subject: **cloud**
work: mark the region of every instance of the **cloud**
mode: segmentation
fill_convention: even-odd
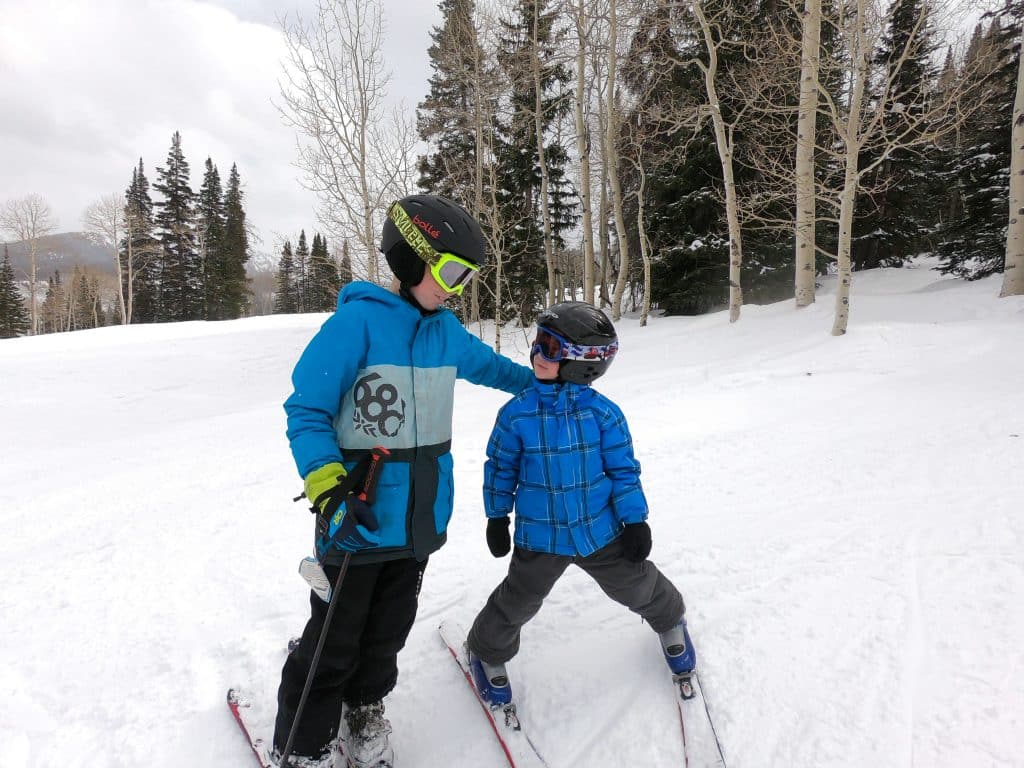
[[[164,165],[173,131],[180,131],[195,190],[200,184],[204,161],[210,156],[225,179],[232,163],[237,163],[246,190],[248,216],[265,237],[264,248],[273,247],[274,232],[294,237],[301,227],[310,232],[316,227],[314,197],[302,188],[293,165],[295,138],[274,107],[285,46],[273,21],[280,12],[297,10],[310,19],[312,2],[249,3],[227,0],[217,4],[185,0],[0,0],[0,200],[38,192],[52,204],[61,231],[80,229],[81,212],[96,198],[127,188],[133,168],[141,156],[151,182],[156,181],[156,167]],[[395,79],[398,94],[411,109],[426,92],[429,69],[426,56],[429,28],[440,20],[435,5],[421,7],[403,15],[397,28],[392,27],[388,48],[406,51]],[[422,57],[410,56],[409,51],[422,51]]]
[[[86,3],[31,0],[6,6],[0,36],[0,103],[4,103],[3,148],[0,152],[0,194],[6,198],[37,191],[51,202],[63,229],[78,229],[82,210],[93,199],[128,186],[132,168],[141,156],[153,182],[156,166],[164,163],[172,132],[179,129],[197,187],[206,157],[212,157],[225,174],[236,161],[250,194],[250,216],[312,225],[312,201],[306,200],[286,162],[294,139],[283,126],[272,104],[283,45],[277,32],[270,27],[240,21],[228,11],[199,2],[115,2],[108,0]],[[297,203],[288,210],[260,210],[263,186],[294,188]]]

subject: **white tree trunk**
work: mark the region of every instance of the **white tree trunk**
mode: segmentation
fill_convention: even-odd
[[[844,335],[848,326],[852,277],[851,253],[852,227],[859,177],[859,157],[863,144],[861,133],[861,121],[866,81],[868,75],[872,50],[865,38],[865,7],[868,0],[856,0],[856,15],[849,22],[854,25],[850,35],[850,53],[853,66],[851,73],[853,79],[846,124],[841,136],[844,142],[845,162],[844,182],[840,205],[839,237],[837,247],[837,281],[834,321],[832,335]]]
[[[816,240],[815,231],[816,211],[814,155],[817,116],[821,13],[821,0],[805,0],[802,24],[802,47],[795,169],[796,183],[795,266],[795,300],[797,308],[807,306],[815,301],[816,261]]]
[[[578,49],[576,57],[576,78],[575,123],[577,135],[577,149],[580,159],[580,192],[582,223],[583,253],[583,293],[584,301],[594,302],[594,244],[591,202],[590,137],[588,125],[585,120],[584,107],[586,96],[585,62],[588,42],[587,25],[586,0],[579,0],[576,21],[578,40]]]
[[[604,150],[611,192],[611,198],[619,255],[619,268],[612,298],[612,320],[617,321],[621,318],[622,302],[628,275],[629,261],[629,253],[623,206],[623,200],[616,145],[618,138],[620,119],[620,105],[616,94],[618,26],[617,22],[618,0],[611,0],[609,7],[608,74],[607,93],[607,117]]]
[[[1018,77],[1012,117],[1010,178],[1009,185],[1009,223],[1007,237],[1005,263],[1001,297],[1024,294],[1024,56],[1018,61]]]
[[[472,76],[474,134],[474,214],[479,219],[484,206],[484,169],[483,156],[485,148],[483,119],[481,57],[474,55],[474,71]],[[471,305],[472,318],[476,321],[480,322],[480,278],[472,280]],[[500,352],[501,323],[500,302],[495,302],[495,348]],[[497,283],[500,287],[501,269],[501,253],[495,253]]]
[[[37,272],[38,240],[34,237],[29,240],[30,270],[30,274],[29,278],[30,286],[30,335],[37,335],[39,332],[39,312],[36,293],[37,285]]]
[[[729,306],[730,322],[738,322],[743,301],[741,282],[742,254],[742,236],[739,220],[738,205],[733,165],[733,137],[726,127],[721,111],[716,83],[717,63],[717,44],[714,40],[701,0],[693,3],[694,13],[701,27],[708,54],[708,62],[700,64],[704,76],[709,108],[712,118],[717,149],[722,167],[729,241]]]
[[[535,3],[533,9],[531,67],[535,97],[534,106],[534,126],[538,161],[541,177],[540,199],[543,228],[543,239],[548,278],[549,307],[559,300],[556,282],[552,228],[549,197],[550,181],[544,141],[543,120],[543,100],[539,43],[539,5]]]
[[[87,207],[83,217],[83,225],[88,237],[95,242],[111,249],[118,283],[117,291],[120,303],[121,324],[127,324],[124,289],[124,276],[119,251],[120,241],[124,228],[125,197],[121,194],[111,194],[104,197]]]
[[[637,215],[637,225],[643,270],[643,277],[644,289],[640,317],[640,326],[646,326],[651,304],[651,254],[650,241],[647,235],[645,215],[646,174],[642,158],[640,158],[638,164],[638,173],[639,181],[637,195],[638,208]]]
[[[126,240],[126,282],[127,292],[123,299],[122,316],[124,325],[130,324],[132,320],[134,297],[134,282],[135,278],[134,251],[131,233],[127,233]]]

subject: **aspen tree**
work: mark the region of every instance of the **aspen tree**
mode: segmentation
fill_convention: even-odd
[[[56,227],[56,220],[48,202],[40,195],[33,193],[23,197],[6,201],[0,209],[0,231],[6,232],[27,245],[29,257],[29,294],[30,336],[40,332],[40,314],[37,299],[37,263],[41,238],[51,233]]]
[[[126,200],[124,194],[114,193],[103,197],[88,206],[83,215],[83,227],[86,234],[92,241],[111,250],[117,278],[120,319],[121,324],[127,324],[128,320],[126,305],[124,270],[119,250],[121,241],[125,234],[124,221]]]
[[[735,146],[733,135],[733,123],[727,125],[723,115],[717,89],[718,50],[721,43],[721,36],[715,34],[714,19],[706,14],[704,0],[694,0],[693,11],[703,34],[707,55],[707,61],[696,61],[704,75],[708,101],[707,108],[711,116],[717,148],[722,168],[727,224],[729,236],[729,322],[736,322],[739,318],[743,301],[741,284],[742,252],[742,234],[740,226],[737,195],[733,161]]]
[[[1007,234],[1006,252],[1001,297],[1024,294],[1024,56],[1018,55],[1018,66],[1016,90],[1012,116],[1010,173],[1009,186],[1009,222]]]
[[[611,195],[611,203],[619,255],[618,273],[612,296],[611,308],[613,321],[619,321],[622,313],[622,302],[626,284],[629,265],[629,249],[623,209],[623,194],[616,145],[620,134],[621,114],[621,106],[617,84],[618,46],[618,0],[611,0],[609,7],[608,76],[606,100],[606,122],[604,136],[604,146],[605,164]]]
[[[576,130],[576,143],[580,166],[580,187],[583,275],[583,298],[589,302],[594,302],[594,238],[592,209],[591,136],[586,110],[589,103],[587,96],[586,65],[588,51],[592,48],[591,33],[592,27],[587,0],[578,0],[574,10],[574,20],[577,37],[577,48],[575,60],[576,90],[574,115]]]
[[[807,306],[815,301],[816,261],[816,205],[814,157],[818,112],[821,12],[821,0],[805,0],[802,22],[802,43],[799,102],[796,143],[795,180],[796,194],[795,249],[795,300],[797,308]]]
[[[398,108],[387,111],[384,102],[391,76],[385,68],[383,56],[383,18],[380,0],[317,0],[316,22],[306,26],[300,18],[282,23],[287,55],[281,92],[284,104],[280,111],[285,120],[306,139],[298,144],[298,165],[305,173],[307,185],[321,200],[320,218],[339,240],[352,239],[361,246],[361,266],[370,282],[383,282],[377,253],[378,236],[388,204],[410,192],[415,172],[413,151],[416,140],[414,122]]]

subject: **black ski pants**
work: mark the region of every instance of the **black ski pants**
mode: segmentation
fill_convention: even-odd
[[[337,734],[344,702],[353,707],[380,700],[394,688],[398,677],[397,654],[403,647],[414,622],[422,578],[427,562],[408,558],[350,566],[343,582],[324,646],[296,734],[292,752],[297,756],[318,757],[326,751]],[[282,671],[273,743],[280,751],[284,750],[329,605],[310,592],[311,615],[298,645],[288,657]],[[327,565],[324,569],[332,585],[337,578],[339,567]]]
[[[656,632],[666,631],[678,623],[685,610],[683,598],[674,585],[648,560],[632,562],[623,557],[620,537],[588,557],[565,556],[514,548],[507,576],[492,593],[474,622],[467,638],[468,647],[484,661],[492,664],[505,663],[519,652],[521,627],[536,615],[553,586],[571,564],[575,564],[591,576],[608,596],[644,618]]]

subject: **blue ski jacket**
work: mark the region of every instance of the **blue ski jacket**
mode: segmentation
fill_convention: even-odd
[[[425,314],[398,295],[368,282],[353,282],[339,294],[338,307],[306,347],[292,373],[293,392],[284,403],[287,420],[287,435],[298,472],[302,477],[328,463],[341,461],[349,470],[375,445],[391,451],[381,470],[373,509],[379,521],[380,546],[355,553],[353,561],[387,560],[413,556],[422,560],[442,546],[453,507],[453,464],[450,452],[455,379],[460,378],[515,394],[533,381],[533,371],[500,355],[469,332],[447,308]],[[338,551],[328,562],[342,558]]]
[[[646,520],[647,506],[640,482],[640,466],[633,454],[631,438],[624,415],[616,404],[587,385],[535,381],[532,387],[517,395],[499,410],[487,449],[488,458],[484,468],[484,501],[487,517],[498,518],[515,513],[515,543],[519,548],[562,555],[588,556],[618,537],[624,524]]]

